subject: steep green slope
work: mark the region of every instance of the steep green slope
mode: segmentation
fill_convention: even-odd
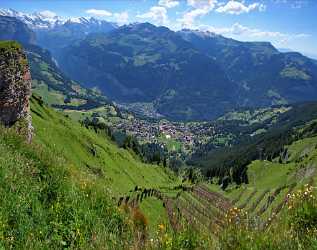
[[[101,132],[97,133],[80,125],[64,115],[45,106],[40,98],[33,96],[31,100],[31,110],[35,135],[31,145],[26,144],[15,132],[1,127],[0,136],[0,192],[2,201],[0,205],[1,216],[0,239],[0,246],[7,248],[29,249],[42,248],[59,249],[64,247],[77,248],[98,248],[104,247],[111,249],[127,248],[131,241],[130,227],[124,213],[115,207],[120,197],[134,197],[134,187],[162,190],[168,190],[179,184],[178,179],[168,170],[158,166],[143,164],[134,153],[119,148]],[[132,215],[138,212],[141,219],[144,214],[146,224],[150,233],[154,233],[159,223],[168,224],[167,216],[161,200],[151,198],[144,198],[140,208],[142,212],[132,211]],[[131,217],[131,223],[137,223],[138,218]]]
[[[130,237],[129,227],[123,214],[119,212],[111,200],[109,192],[105,185],[101,186],[92,179],[87,185],[74,175],[73,167],[60,155],[36,143],[26,144],[23,139],[10,130],[0,127],[0,195],[1,199],[0,208],[0,248],[5,249],[54,249],[73,248],[78,249],[97,248],[101,247],[119,249],[124,247]]]
[[[31,108],[33,121],[33,125],[35,129],[35,142],[43,146],[50,151],[65,158],[71,169],[71,174],[79,185],[89,185],[91,182],[98,186],[106,188],[113,199],[116,203],[122,197],[133,199],[137,197],[138,193],[134,191],[136,186],[145,189],[166,190],[171,190],[176,186],[180,184],[180,180],[169,170],[163,167],[146,164],[141,163],[140,159],[135,154],[124,149],[120,148],[105,135],[102,131],[97,133],[95,131],[88,129],[59,113],[43,105],[40,100],[36,98],[31,98]],[[162,222],[167,223],[166,213],[163,207],[162,201],[151,199],[144,199],[141,208],[145,215],[149,224],[149,229],[152,233],[157,227],[157,222]]]
[[[254,216],[259,216],[264,224],[269,218],[273,219],[282,209],[285,205],[289,194],[296,191],[305,185],[317,186],[317,137],[313,136],[307,138],[298,140],[285,147],[286,155],[282,162],[278,157],[272,161],[262,160],[256,160],[247,166],[248,184],[237,187],[229,187],[227,191],[222,193],[234,201],[235,205],[245,209]],[[249,195],[253,192],[253,196]]]
[[[170,218],[178,218],[177,225],[185,225],[185,231],[180,230],[179,234],[170,234],[165,228],[167,216],[161,200],[151,197],[144,198],[140,206],[147,219],[142,219],[140,212],[133,212],[132,224],[137,218],[149,224],[155,238],[153,245],[149,239],[146,243],[149,249],[233,249],[225,245],[246,244],[250,247],[250,241],[243,242],[246,237],[259,237],[251,245],[263,249],[266,237],[276,236],[270,241],[273,249],[296,249],[299,243],[281,230],[294,230],[285,224],[292,216],[291,211],[287,213],[285,209],[287,194],[297,190],[307,183],[316,185],[316,172],[317,142],[316,137],[311,136],[295,141],[286,148],[289,156],[280,162],[278,157],[270,161],[253,161],[247,172],[249,184],[238,186],[229,186],[226,191],[221,191],[218,186],[202,183],[189,188],[182,187],[179,193],[176,189],[174,195],[171,189],[180,184],[172,174],[160,167],[142,164],[132,152],[117,148],[102,132],[96,133],[72,121],[63,114],[44,106],[39,98],[33,97],[31,101],[32,113],[36,136],[32,145],[28,145],[9,130],[1,128],[0,139],[0,162],[3,167],[0,170],[0,185],[2,201],[0,205],[1,214],[0,241],[2,247],[24,249],[44,248],[59,249],[64,247],[85,249],[89,248],[126,249],[132,246],[139,250],[140,245],[133,245],[130,221],[114,204],[121,195],[133,196],[131,189],[135,190],[135,186],[153,188],[160,191]],[[227,224],[227,209],[229,218],[232,204],[250,213],[246,220],[252,226],[244,227],[245,219],[239,220],[239,224]],[[308,242],[300,242],[308,249],[314,249],[309,244],[314,244],[315,236],[309,232]],[[191,229],[186,232],[186,225],[181,218],[189,222]],[[272,226],[264,231],[260,230],[272,222]],[[307,131],[315,123],[309,123],[307,128],[301,128]],[[308,217],[314,220],[313,213],[309,211]],[[234,242],[229,239],[238,235]],[[274,231],[276,227],[280,230],[278,234]],[[296,217],[301,223],[302,217]]]
[[[170,172],[160,167],[146,164],[142,164],[136,155],[123,149],[119,149],[116,144],[112,142],[101,132],[98,134],[91,130],[87,129],[79,124],[75,123],[69,118],[50,109],[45,106],[41,106],[41,102],[34,98],[31,98],[31,108],[33,121],[33,125],[35,129],[35,141],[51,150],[51,151],[64,156],[78,171],[80,170],[84,172],[83,178],[89,177],[95,179],[99,182],[108,185],[114,195],[125,194],[136,186],[151,188],[158,188],[162,186],[169,186],[177,183],[177,181]]]

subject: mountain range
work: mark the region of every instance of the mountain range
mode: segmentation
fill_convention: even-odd
[[[6,12],[2,11],[0,15],[10,15],[20,20],[19,26],[27,24],[30,33],[36,36],[36,44],[49,50],[63,73],[85,87],[98,89],[112,100],[121,103],[151,103],[157,112],[169,119],[176,120],[207,120],[214,119],[231,110],[243,107],[262,107],[307,101],[317,99],[317,66],[315,61],[296,52],[282,53],[268,42],[242,42],[209,32],[204,32],[196,30],[183,30],[175,32],[165,27],[158,27],[148,23],[138,23],[120,26],[104,21],[82,18],[63,20],[57,17],[47,20],[39,14],[25,15],[11,10]],[[43,28],[42,22],[51,23]],[[1,20],[8,17],[1,16]]]
[[[118,27],[117,24],[93,18],[93,17],[64,18],[53,14],[53,13],[46,14],[42,12],[37,12],[30,14],[25,13],[13,10],[14,9],[0,9],[0,16],[6,16],[13,17],[19,20],[27,25],[35,33],[37,38],[37,42],[40,46],[49,50],[55,55],[58,49],[66,46],[80,39],[83,39],[87,34],[97,32],[107,32],[114,29]]]
[[[82,25],[82,27],[86,26],[88,30],[91,29],[91,31],[98,32],[98,27],[102,27],[104,25],[111,25],[115,28],[119,25],[102,20],[91,17],[85,17],[65,18],[58,16],[53,13],[41,12],[35,12],[31,14],[26,13],[17,11],[13,9],[0,9],[0,16],[7,16],[14,17],[18,19],[28,25],[30,29],[39,30],[52,29],[64,26],[66,23],[66,26],[72,24]]]
[[[271,44],[267,42],[241,42],[211,33],[188,30],[175,32],[163,27],[157,27],[149,23],[124,26],[104,34],[92,34],[64,49],[59,60],[61,66],[69,76],[82,83],[89,83],[88,87],[97,86],[103,93],[120,102],[153,102],[158,112],[170,119],[185,120],[200,120],[213,119],[231,109],[239,107],[254,107],[267,106],[313,100],[317,97],[317,68],[315,62],[297,52],[281,53]]]

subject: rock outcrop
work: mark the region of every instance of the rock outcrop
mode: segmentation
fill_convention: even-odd
[[[24,135],[28,141],[31,141],[33,128],[32,128],[30,112],[29,100],[31,93],[31,77],[26,57],[21,47],[17,42],[9,41],[0,41],[0,123],[7,127],[15,127],[18,131],[20,133]]]

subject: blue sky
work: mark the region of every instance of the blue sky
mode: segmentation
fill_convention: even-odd
[[[163,25],[175,30],[186,28],[207,30],[222,34],[225,36],[245,41],[270,41],[278,48],[286,48],[301,52],[307,55],[311,55],[317,58],[317,0],[102,0],[80,0],[82,1],[72,0],[65,1],[59,0],[34,0],[30,1],[14,0],[1,0],[0,8],[10,8],[27,13],[40,12],[48,16],[58,15],[65,18],[70,17],[91,16],[112,21],[118,22],[122,24],[134,22],[150,22],[157,25]]]

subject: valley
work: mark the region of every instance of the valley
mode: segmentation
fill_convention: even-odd
[[[0,249],[117,249],[216,250],[279,249],[284,250],[317,249],[317,66],[315,61],[297,52],[277,50],[270,42],[254,41],[239,41],[210,31],[182,28],[177,30],[147,22],[119,24],[97,17],[62,17],[45,12],[31,14],[10,9],[0,9],[0,198]],[[159,1],[157,7],[177,5],[184,4],[177,1]],[[90,9],[90,13],[98,13],[113,18],[120,14]],[[221,9],[226,6],[215,1],[214,5]]]

